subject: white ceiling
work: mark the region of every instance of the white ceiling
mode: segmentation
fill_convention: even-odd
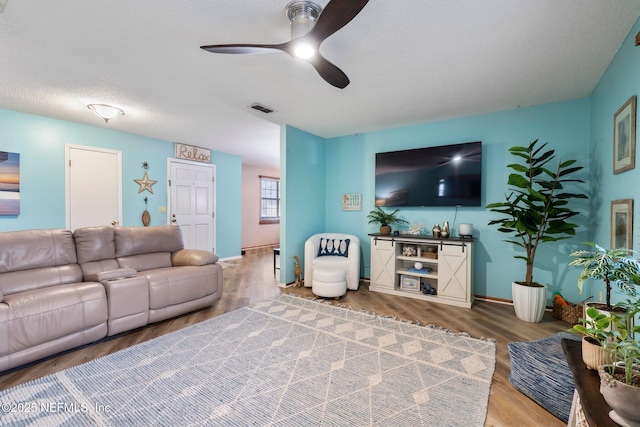
[[[640,14],[640,0],[372,0],[352,22],[325,41],[320,49],[324,56],[347,73],[352,83],[341,91],[322,80],[310,65],[281,53],[258,55],[218,55],[200,50],[201,45],[228,43],[277,43],[289,40],[290,32],[284,9],[289,0],[63,0],[9,0],[0,17],[0,108],[25,112],[228,152],[241,155],[245,164],[279,166],[279,124],[289,124],[325,138],[411,124],[528,106],[588,96]],[[127,114],[106,124],[85,107],[90,103],[106,103],[122,108]],[[277,111],[267,116],[247,107],[257,101]],[[323,7],[329,0],[317,0]]]

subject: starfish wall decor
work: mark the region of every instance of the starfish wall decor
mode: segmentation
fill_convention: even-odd
[[[140,185],[138,192],[139,193],[146,190],[153,194],[153,190],[152,187],[156,182],[157,184],[157,180],[150,180],[146,171],[143,178],[141,179],[134,179],[135,182]]]

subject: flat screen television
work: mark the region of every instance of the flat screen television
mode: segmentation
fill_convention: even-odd
[[[380,153],[376,153],[375,178],[375,191],[376,205],[390,207],[467,206],[481,206],[482,145],[481,141]]]

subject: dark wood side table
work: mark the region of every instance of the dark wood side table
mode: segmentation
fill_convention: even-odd
[[[582,359],[582,352],[581,341],[562,339],[561,343],[567,359],[568,365],[571,369],[576,390],[570,416],[570,425],[573,420],[579,419],[583,416],[588,426],[595,427],[620,427],[614,421],[610,419],[608,414],[611,409],[606,402],[600,392],[600,379],[597,371],[589,370],[584,363]],[[581,414],[576,414],[576,411],[581,411]]]

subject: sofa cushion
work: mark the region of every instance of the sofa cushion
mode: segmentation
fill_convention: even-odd
[[[171,257],[171,253],[167,252],[162,252],[158,253],[150,253],[117,258],[117,261],[120,268],[125,268],[134,269],[139,272],[148,270],[152,270],[162,268],[168,268],[172,266]]]
[[[102,226],[100,227],[89,227],[77,229],[72,233],[76,242],[78,263],[82,264],[84,263],[109,259],[115,259],[115,242],[114,238],[115,234],[115,227]]]
[[[0,273],[38,268],[64,265],[77,263],[75,243],[71,231],[59,229],[42,229],[38,230],[28,230],[0,233]]]
[[[191,249],[183,249],[172,253],[172,262],[173,266],[199,266],[216,263],[219,259],[218,256],[211,252],[203,250]]]
[[[107,301],[104,286],[98,283],[85,282],[56,286],[29,291],[6,296],[0,306],[0,330],[5,328],[10,331],[6,341],[2,340],[4,345],[0,345],[0,355],[23,350],[32,347],[105,323],[107,319]]]
[[[149,283],[149,305],[150,309],[157,309],[201,298],[214,293],[218,287],[218,265],[213,264],[198,267],[194,266],[187,266],[153,270],[146,271],[140,274],[146,276]]]
[[[0,274],[0,289],[6,297],[12,294],[36,289],[65,284],[81,282],[83,279],[82,271],[78,264],[68,264],[59,266],[36,268],[29,270],[13,271]]]
[[[125,257],[135,255],[160,252],[173,252],[184,248],[181,231],[179,227],[169,225],[167,226],[139,227],[115,227],[115,242],[116,258]]]

